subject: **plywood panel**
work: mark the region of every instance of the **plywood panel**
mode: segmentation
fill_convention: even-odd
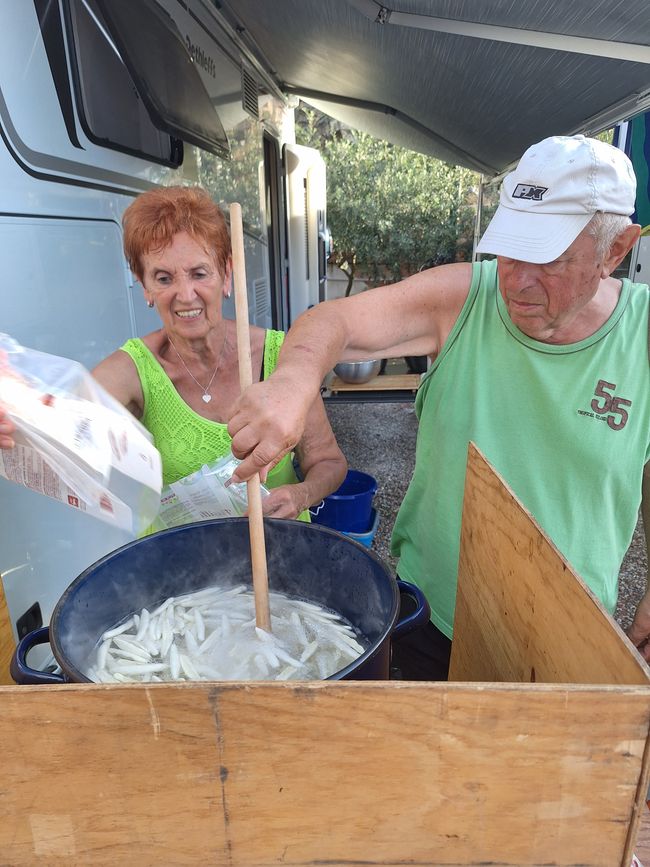
[[[2,576],[0,576],[0,684],[14,684],[9,671],[10,662],[16,646],[3,584]]]
[[[650,669],[609,614],[582,581],[475,446],[470,443],[464,500],[454,638],[450,676],[452,680],[624,684],[650,684]]]
[[[0,783],[0,849],[3,863],[14,865],[126,864],[297,865],[329,864],[530,865],[605,867],[620,865],[634,808],[649,725],[648,691],[638,687],[575,687],[518,685],[313,683],[298,684],[0,687],[0,730],[3,746]]]

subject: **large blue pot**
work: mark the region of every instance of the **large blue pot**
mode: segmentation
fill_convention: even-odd
[[[88,682],[84,671],[102,633],[142,607],[151,609],[170,596],[176,596],[217,584],[221,586],[251,585],[248,521],[244,518],[205,521],[167,530],[127,544],[90,566],[70,585],[56,605],[49,626],[26,635],[18,645],[11,664],[11,675],[17,683]],[[264,519],[270,590],[291,594],[341,612],[365,637],[370,646],[360,657],[328,679],[388,679],[390,657],[390,639],[426,623],[431,612],[425,598],[415,586],[396,580],[382,561],[364,546],[329,528],[290,520]],[[27,665],[27,654],[34,645],[49,642],[63,675],[36,671]],[[400,591],[416,598],[417,612],[397,623]]]

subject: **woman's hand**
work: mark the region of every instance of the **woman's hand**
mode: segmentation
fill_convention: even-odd
[[[0,448],[5,449],[9,449],[15,447],[15,442],[13,438],[13,434],[15,431],[15,426],[0,404]]]
[[[268,496],[264,497],[262,501],[263,514],[267,517],[296,519],[308,506],[305,496],[304,487],[301,483],[284,485],[271,490]]]

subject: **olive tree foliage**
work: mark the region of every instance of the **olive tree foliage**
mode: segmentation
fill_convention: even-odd
[[[296,111],[296,134],[298,143],[319,149],[326,163],[327,175],[327,215],[332,238],[332,253],[329,259],[346,273],[348,280],[346,295],[350,293],[355,275],[373,283],[390,282],[416,272],[424,265],[453,261],[460,255],[466,258],[470,256],[479,179],[477,173],[401,148],[351,129],[305,106]]]

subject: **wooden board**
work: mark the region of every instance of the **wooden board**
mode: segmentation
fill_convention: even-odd
[[[650,809],[645,808],[641,812],[641,817],[639,827],[638,835],[634,845],[634,852],[645,867],[650,867]]]
[[[334,376],[328,386],[332,393],[351,391],[373,391],[400,390],[417,391],[421,378],[421,374],[398,374],[394,375],[379,375],[375,377],[367,383],[349,383],[345,382],[338,377]]]
[[[645,684],[650,706],[650,669],[620,628],[571,567],[474,444],[470,442],[464,497],[454,634],[449,680],[613,684]],[[625,865],[630,863],[650,777],[650,747],[647,746],[623,859]]]
[[[0,687],[0,727],[3,745],[0,792],[0,852],[6,865],[93,865],[315,865],[533,865],[621,867],[638,786],[650,721],[647,690],[639,687],[596,687],[527,685],[310,683],[298,684]]]
[[[4,584],[0,574],[0,684],[14,684],[9,671],[9,667],[16,645],[7,603],[4,588]]]
[[[612,684],[650,684],[650,669],[617,624],[567,562],[475,446],[470,443],[463,510],[455,630],[450,678],[454,680]]]

